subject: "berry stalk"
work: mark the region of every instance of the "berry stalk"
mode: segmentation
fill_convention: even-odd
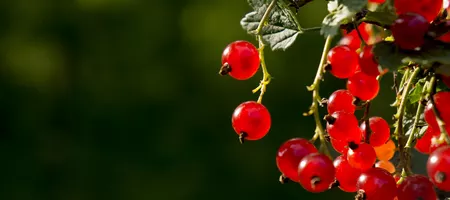
[[[327,146],[326,147],[325,131],[322,125],[322,123],[320,117],[318,108],[321,102],[321,99],[319,93],[320,82],[322,79],[324,71],[324,67],[326,66],[326,60],[329,49],[330,49],[332,37],[328,36],[326,39],[320,62],[318,68],[313,84],[307,87],[308,91],[312,91],[312,104],[310,108],[309,112],[304,114],[305,116],[310,115],[314,115],[314,118],[316,123],[316,127],[315,134],[312,139],[312,143],[313,142],[318,138],[320,139],[321,143],[321,147],[323,148],[325,154],[329,155],[329,152]]]
[[[263,77],[261,81],[259,86],[252,91],[254,93],[260,91],[260,94],[258,98],[257,102],[261,104],[263,96],[264,95],[267,89],[267,85],[269,84],[271,80],[271,76],[268,71],[265,63],[264,54],[264,50],[265,46],[261,33],[262,29],[267,22],[274,7],[275,7],[277,0],[272,0],[265,12],[256,30],[255,31],[259,45],[258,51],[259,53],[260,61],[263,74]]]
[[[398,144],[400,155],[400,166],[403,168],[402,177],[405,175],[409,175],[413,172],[411,172],[410,166],[408,166],[409,160],[409,155],[407,151],[405,151],[405,145],[404,141],[405,133],[403,129],[403,118],[404,116],[407,97],[411,88],[412,84],[413,86],[413,81],[419,73],[420,72],[420,68],[419,67],[415,67],[415,68],[410,76],[409,76],[407,82],[406,80],[406,85],[403,89],[400,104],[394,117],[397,119],[396,126],[394,133],[398,138]]]

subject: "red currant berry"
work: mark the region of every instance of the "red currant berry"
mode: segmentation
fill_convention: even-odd
[[[439,148],[432,153],[430,155],[427,162],[427,170],[428,176],[436,187],[444,191],[450,191],[450,146],[444,146]]]
[[[391,29],[395,40],[394,41],[400,48],[408,50],[413,50],[423,45],[424,41],[424,37],[429,28],[429,24],[424,17],[420,15],[412,13],[407,13],[399,16],[392,26]]]
[[[389,125],[383,118],[379,117],[371,117],[369,120],[369,125],[371,133],[370,136],[369,140],[369,144],[373,146],[374,147],[380,146],[384,144],[389,140],[390,136],[390,129]],[[364,141],[367,136],[368,132],[366,132],[366,124],[367,123],[363,122],[360,127],[363,134],[363,139]]]
[[[395,167],[392,162],[383,160],[381,160],[377,162],[376,161],[375,166],[376,168],[380,168],[384,169],[388,172],[391,173],[395,173]]]
[[[447,102],[450,102],[450,92],[437,92],[433,97],[435,104],[440,116],[446,124],[450,124],[450,104]],[[426,121],[433,129],[438,130],[439,130],[439,127],[436,120],[436,116],[433,111],[431,102],[429,103],[425,109],[424,113],[424,117]]]
[[[417,199],[426,200],[436,200],[437,196],[432,184],[426,176],[420,175],[413,175],[405,178],[402,183],[398,186],[398,195],[397,193],[398,200],[413,200]]]
[[[378,62],[376,61],[372,52],[372,46],[365,46],[362,52],[360,53],[359,64],[361,71],[370,76],[374,76],[377,77],[380,73],[379,67],[378,66]]]
[[[351,76],[355,73],[358,63],[358,56],[355,51],[354,51],[347,46],[336,46],[329,51],[327,59],[328,63],[332,66],[330,71],[335,77],[340,78],[347,78]]]
[[[347,33],[344,33],[344,37],[342,37],[338,44],[339,45],[348,45],[351,50],[355,51],[360,48],[361,44],[361,41],[356,30],[353,30]],[[371,25],[363,22],[358,26],[358,30],[359,30],[362,36],[362,37],[366,43],[370,43],[369,42],[371,35],[369,32],[367,27]]]
[[[232,125],[236,133],[240,135],[241,143],[243,139],[250,140],[256,140],[260,139],[265,136],[268,132],[270,128],[271,124],[271,117],[269,112],[264,105],[253,101],[249,101],[241,104],[236,108],[232,116]]]
[[[356,184],[360,175],[362,171],[360,169],[354,168],[349,164],[346,158],[342,155],[336,158],[333,163],[336,170],[336,176],[335,174],[336,179],[339,183],[339,188],[344,191],[347,192],[356,192]]]
[[[355,111],[356,107],[353,103],[354,99],[353,95],[347,90],[338,90],[334,92],[333,92],[329,98],[327,104],[328,113],[332,114],[333,113],[338,111],[342,111],[353,114]]]
[[[364,143],[362,143],[358,145],[349,145],[349,149],[347,153],[347,159],[350,165],[355,168],[363,170],[366,170],[370,168],[375,164],[376,158],[376,153],[374,149],[371,145]]]
[[[276,158],[276,163],[278,168],[283,175],[293,181],[298,182],[298,167],[301,159],[307,155],[318,152],[314,145],[307,140],[302,138],[294,138],[289,140],[282,144],[278,151]]]
[[[431,22],[432,21],[437,17],[441,10],[443,6],[443,1],[441,0],[395,0],[394,2],[394,6],[398,15],[409,13],[416,13],[423,16],[427,22]]]
[[[352,114],[341,111],[337,112],[334,112],[333,114],[326,117],[327,123],[327,128],[326,126],[327,131],[332,139],[341,140],[341,141],[359,143],[361,140],[361,132],[358,126],[358,121],[354,115]]]
[[[379,168],[371,168],[361,174],[358,180],[357,184],[357,188],[365,193],[366,200],[392,200],[396,197],[397,193],[397,188],[396,183],[393,177],[390,173],[383,169]]]
[[[449,145],[444,141],[439,141],[440,135],[440,134],[436,136],[434,136],[431,138],[430,153],[434,152],[437,149],[443,146]]]
[[[254,45],[246,41],[235,41],[227,46],[223,52],[222,57],[222,67],[219,73],[223,75],[229,74],[232,77],[238,80],[245,80],[251,78],[257,71],[260,65],[260,60],[258,51]]]
[[[425,132],[422,136],[422,137],[418,139],[416,143],[415,148],[418,152],[425,154],[427,154],[431,153],[431,141],[433,137],[439,137],[440,134],[439,131],[434,131],[434,129],[430,126],[429,125],[427,129]]]
[[[318,153],[314,153],[307,156],[302,159],[298,167],[298,172],[299,182],[307,191],[317,193],[322,192],[328,190],[330,184],[334,182],[335,176],[335,169],[332,162],[328,156]]]
[[[377,95],[379,91],[379,84],[377,79],[362,72],[358,72],[348,79],[347,86],[348,89],[353,96],[357,97],[362,100],[370,100],[374,99]]]
[[[348,143],[344,141],[338,140],[331,138],[330,142],[332,146],[338,153],[342,154],[346,154],[348,150],[347,151],[348,147]]]

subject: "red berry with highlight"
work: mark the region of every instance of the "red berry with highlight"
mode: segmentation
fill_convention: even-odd
[[[376,61],[372,52],[373,47],[371,46],[365,46],[362,52],[360,53],[359,58],[359,65],[361,69],[361,71],[370,76],[374,76],[376,77],[381,74],[380,73],[378,62]]]
[[[374,147],[380,146],[384,144],[389,140],[390,136],[390,127],[389,125],[383,118],[379,117],[371,117],[369,120],[369,126],[371,131],[369,140],[369,144],[373,146]],[[366,124],[364,121],[361,125],[361,130],[363,134],[363,140],[367,137],[368,133],[367,131],[366,133]]]
[[[355,51],[354,51],[350,48],[347,46],[336,46],[329,51],[327,58],[328,63],[332,66],[330,71],[335,77],[343,79],[343,78],[347,78],[353,75],[355,72],[357,68],[358,62],[358,56]]]
[[[444,191],[450,191],[450,146],[444,146],[439,148],[432,153],[430,155],[427,162],[427,170],[428,176],[436,187]]]
[[[329,189],[330,184],[334,182],[335,176],[335,168],[333,165],[333,163],[328,156],[319,153],[315,153],[307,156],[302,159],[298,167],[298,172],[299,182],[307,191],[316,193],[323,192]]]
[[[318,152],[314,145],[307,140],[302,138],[294,138],[284,142],[278,150],[276,158],[276,163],[278,168],[282,174],[288,178],[293,181],[298,182],[298,167],[300,162],[302,158],[310,154]]]
[[[258,51],[254,45],[246,41],[235,41],[227,46],[223,52],[222,57],[222,65],[223,65],[221,69],[220,74],[224,75],[227,74],[234,78],[238,80],[245,80],[251,78],[257,71],[260,65],[260,60]]]
[[[429,24],[424,17],[420,15],[412,13],[407,13],[399,16],[397,20],[396,19],[393,25],[392,24],[391,30],[395,40],[394,41],[400,48],[408,50],[413,50],[423,45],[424,41],[424,37],[429,28]]]
[[[326,129],[332,139],[340,140],[341,141],[359,143],[361,140],[361,132],[358,126],[358,121],[356,117],[352,114],[341,111],[337,112],[334,112],[333,114],[326,117],[327,122],[327,126]]]
[[[436,106],[436,108],[439,112],[440,116],[442,119],[446,124],[450,124],[450,103],[449,105],[450,99],[450,92],[445,91],[443,92],[439,92],[434,95],[433,96],[434,101]],[[425,121],[435,130],[439,130],[439,127],[436,120],[436,116],[433,111],[431,102],[429,103],[425,109],[424,114]],[[450,126],[446,128],[449,130]]]
[[[402,183],[398,186],[398,195],[397,193],[398,200],[414,200],[418,199],[425,200],[436,200],[437,196],[435,191],[433,185],[426,176],[420,175],[413,175],[405,178]]]
[[[330,142],[332,146],[338,153],[342,154],[346,154],[348,150],[348,142],[344,141],[338,140],[331,138]]]
[[[343,89],[335,91],[331,94],[328,100],[327,105],[328,113],[332,114],[333,113],[339,111],[343,111],[349,113],[354,113],[356,108],[356,107],[353,103],[354,99],[353,95],[347,90],[341,90]]]
[[[365,193],[366,200],[392,200],[396,197],[397,193],[397,188],[396,183],[393,177],[390,173],[383,169],[379,168],[371,168],[361,174],[358,180],[357,184],[357,188]]]
[[[427,154],[431,153],[431,142],[432,138],[437,137],[439,137],[440,134],[439,131],[435,131],[431,126],[428,126],[427,130],[425,132],[422,137],[418,139],[416,143],[415,148],[418,152],[425,154]]]
[[[360,169],[354,168],[349,164],[346,157],[342,155],[336,158],[333,163],[336,170],[336,176],[335,174],[336,179],[339,183],[339,188],[344,191],[347,192],[356,192],[356,184],[360,175],[362,171]]]
[[[363,170],[368,170],[366,169],[372,168],[376,161],[376,153],[374,149],[371,145],[364,143],[362,143],[358,145],[350,145],[347,154],[347,159],[350,165],[355,168]]]
[[[358,72],[348,79],[347,83],[347,87],[350,92],[354,96],[359,98],[360,99],[365,101],[374,99],[377,95],[379,91],[379,83],[377,79],[375,77],[367,75],[362,72]]]
[[[241,135],[244,139],[249,140],[257,140],[263,138],[268,132],[270,128],[271,124],[271,117],[269,112],[264,105],[253,101],[249,101],[241,104],[236,108],[232,116],[232,125],[237,134]]]
[[[416,13],[423,16],[427,22],[431,22],[432,21],[437,17],[441,10],[443,6],[443,1],[441,0],[395,0],[394,2],[394,6],[397,14],[400,15],[408,13]]]

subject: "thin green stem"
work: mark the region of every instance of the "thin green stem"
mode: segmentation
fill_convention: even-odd
[[[321,29],[321,27],[312,27],[310,28],[302,28],[301,31],[306,32],[320,31]]]
[[[261,35],[260,34],[262,30],[262,29],[270,16],[271,11],[272,11],[276,4],[277,0],[272,0],[272,2],[271,2],[266,10],[266,11],[263,16],[256,30],[255,29],[255,34],[257,35]]]
[[[252,91],[254,93],[260,91],[260,94],[258,98],[257,102],[261,104],[263,96],[264,95],[267,89],[267,85],[271,82],[271,77],[267,69],[265,62],[264,51],[265,45],[262,37],[261,32],[263,28],[267,22],[274,7],[275,7],[277,0],[272,0],[265,12],[256,30],[255,31],[259,45],[258,51],[259,53],[260,61],[263,74],[263,77],[261,81],[259,86]]]
[[[367,45],[363,37],[362,36],[362,35],[358,27],[358,25],[354,20],[353,23],[355,27],[355,29],[361,41],[361,48],[360,46],[361,50],[364,46],[368,46]]]
[[[404,148],[406,149],[404,150],[410,150],[408,149],[412,148],[412,141],[413,141],[417,131],[418,131],[418,124],[420,119],[420,115],[423,113],[424,109],[423,100],[425,99],[426,93],[428,90],[429,83],[427,85],[428,81],[423,88],[422,92],[421,96],[422,95],[418,103],[418,107],[415,116],[412,129]]]
[[[324,67],[326,63],[326,58],[331,45],[331,43],[332,37],[328,36],[326,39],[323,50],[322,55],[314,81],[312,85],[308,87],[307,87],[310,92],[311,90],[313,94],[312,97],[312,104],[310,108],[310,110],[308,114],[313,114],[314,116],[315,121],[316,125],[316,132],[312,139],[319,138],[324,149],[323,149],[325,154],[330,155],[327,146],[326,147],[325,131],[322,125],[322,122],[320,117],[318,108],[319,106],[319,90],[320,82],[322,79],[324,71]]]
[[[400,153],[400,164],[401,166],[404,170],[406,174],[411,174],[411,171],[410,166],[407,166],[407,163],[409,163],[409,158],[408,153],[404,151],[404,140],[405,134],[403,128],[403,120],[406,104],[408,94],[414,80],[419,73],[421,68],[417,67],[413,70],[413,71],[411,75],[409,77],[403,90],[402,96],[401,97],[401,101],[396,113],[395,118],[397,119],[396,128],[394,132],[394,134],[398,136],[398,145]]]

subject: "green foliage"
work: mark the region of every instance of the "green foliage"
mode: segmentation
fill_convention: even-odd
[[[296,22],[295,16],[293,16],[293,12],[282,2],[279,2],[272,11],[269,18],[268,23],[262,28],[261,33],[263,40],[269,44],[272,50],[285,50],[293,44],[297,37],[302,31],[300,27]],[[252,33],[256,30],[260,23],[267,9],[269,2],[265,1],[249,0],[249,4],[253,7],[255,11],[248,13],[241,21],[241,25],[248,33]]]
[[[322,28],[321,33],[326,36],[333,36],[337,34],[339,29],[342,24],[346,24],[351,22],[353,17],[366,6],[368,0],[334,0],[328,2],[328,8],[330,12],[324,19],[322,23]]]

